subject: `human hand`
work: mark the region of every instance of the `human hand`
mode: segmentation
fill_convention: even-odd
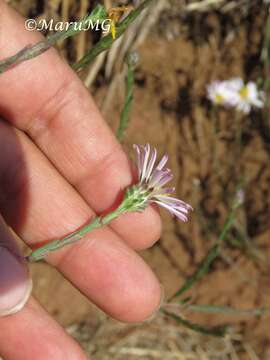
[[[128,159],[97,110],[89,94],[76,75],[60,58],[55,50],[51,49],[37,58],[20,64],[0,76],[0,114],[5,120],[0,121],[0,207],[4,220],[0,219],[0,315],[9,314],[20,309],[14,314],[0,318],[0,354],[7,359],[39,360],[86,359],[79,347],[41,307],[32,297],[26,304],[31,287],[26,266],[16,255],[18,251],[14,242],[14,235],[8,230],[7,223],[29,246],[34,247],[52,239],[63,237],[85,224],[93,215],[111,207],[117,200],[120,192],[133,181]],[[98,306],[113,317],[126,322],[138,322],[147,318],[159,307],[161,294],[159,282],[152,272],[135,251],[151,246],[160,237],[161,225],[159,216],[151,206],[142,214],[125,214],[113,222],[112,226],[91,232],[81,241],[49,255],[47,261],[54,266],[82,292]],[[1,59],[12,55],[28,44],[37,42],[40,38],[39,34],[25,30],[23,19],[0,0],[0,37]],[[12,255],[8,255],[7,249],[11,249]]]

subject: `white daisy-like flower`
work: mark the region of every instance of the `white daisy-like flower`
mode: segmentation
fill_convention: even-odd
[[[239,78],[233,78],[233,79],[225,81],[220,81],[218,80],[213,82],[209,85],[207,87],[207,94],[209,99],[216,105],[221,105],[227,107],[234,107],[236,104],[237,100],[235,96],[236,91],[238,91],[239,85]]]
[[[264,94],[263,92],[258,90],[257,85],[253,82],[248,82],[246,85],[243,83],[241,88],[238,91],[237,95],[238,97],[236,107],[239,111],[241,111],[245,113],[250,113],[252,107],[255,108],[263,108],[264,104]]]
[[[240,111],[244,112],[246,114],[250,112],[252,108],[262,108],[264,105],[264,92],[258,90],[257,85],[253,82],[248,82],[246,85],[241,78],[237,77],[228,80],[220,81],[215,81],[207,86],[207,90],[208,98],[215,104],[229,107],[233,107]]]
[[[207,88],[207,93],[208,97],[211,101],[213,103],[217,105],[225,105],[226,101],[226,96],[227,90],[224,82],[222,81],[215,81],[208,85]]]

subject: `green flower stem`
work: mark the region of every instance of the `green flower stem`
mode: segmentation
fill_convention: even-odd
[[[33,251],[30,255],[26,257],[26,260],[31,263],[41,260],[51,252],[55,251],[65,246],[73,243],[83,238],[87,234],[93,230],[100,228],[108,224],[115,219],[120,215],[129,210],[125,206],[123,202],[116,210],[108,214],[103,217],[102,216],[94,218],[92,221],[77,231],[76,231],[62,239],[55,240]]]
[[[57,43],[57,41],[62,40],[75,35],[80,32],[83,27],[90,21],[94,23],[107,19],[107,14],[105,8],[99,4],[90,14],[76,24],[71,26],[67,29],[60,31],[48,36],[44,39],[37,43],[33,45],[29,45],[24,48],[14,55],[5,59],[0,62],[0,74],[8,70],[12,66],[14,66],[24,61],[29,60],[41,54]]]
[[[129,117],[131,109],[132,101],[133,101],[134,83],[135,82],[134,75],[134,65],[132,62],[132,55],[131,53],[129,57],[127,60],[127,67],[128,65],[126,80],[126,96],[124,105],[120,118],[120,122],[116,135],[119,141],[122,141],[124,137],[126,129],[127,129],[129,121]]]
[[[139,185],[133,185],[127,189],[123,200],[116,210],[104,216],[100,216],[95,218],[89,223],[83,227],[62,239],[55,240],[35,250],[29,255],[26,258],[27,261],[32,263],[41,260],[51,252],[55,251],[65,246],[73,243],[83,238],[87,234],[93,230],[100,228],[108,224],[122,214],[126,212],[136,212],[144,210],[148,204],[148,196],[147,192]]]

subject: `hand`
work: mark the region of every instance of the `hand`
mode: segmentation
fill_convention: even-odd
[[[0,76],[0,114],[4,120],[0,120],[0,205],[2,216],[0,222],[0,315],[14,314],[0,318],[0,353],[6,359],[41,360],[82,359],[86,358],[79,347],[40,306],[32,297],[27,301],[31,287],[25,263],[19,260],[17,247],[14,243],[14,234],[8,229],[7,224],[31,247],[68,234],[85,224],[96,213],[109,208],[116,202],[120,191],[132,182],[129,161],[99,113],[88,92],[74,72],[60,58],[55,50],[51,49],[42,55],[15,67]],[[111,226],[93,232],[77,243],[49,255],[47,261],[54,266],[92,301],[113,317],[126,322],[137,322],[146,319],[159,307],[161,294],[159,282],[149,268],[134,250],[144,249],[152,245],[160,236],[161,225],[159,216],[153,208],[149,208],[142,214],[127,214],[114,221]],[[0,0],[0,39],[1,59],[12,55],[27,45],[38,41],[41,35],[25,30],[23,19]]]

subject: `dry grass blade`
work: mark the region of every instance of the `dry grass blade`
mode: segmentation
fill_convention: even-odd
[[[107,53],[105,52],[103,52],[97,57],[93,64],[90,68],[88,73],[84,81],[85,85],[85,86],[89,88],[95,80],[97,75],[104,64]]]
[[[168,1],[166,0],[159,0],[156,4],[155,6],[151,7],[150,11],[146,14],[147,16],[144,22],[144,26],[142,27],[140,32],[134,44],[134,48],[135,48],[141,45],[144,41],[148,35],[150,31],[158,21],[160,16],[164,9],[168,7]]]
[[[105,97],[101,105],[101,109],[102,113],[106,116],[110,108],[110,106],[112,102],[115,98],[115,94],[116,94],[121,91],[119,89],[123,89],[125,74],[126,76],[126,70],[125,68],[119,73],[115,74],[112,80],[111,81]]]
[[[76,59],[79,60],[84,54],[86,50],[86,33],[85,31],[81,31],[78,36],[77,43],[76,55]],[[88,7],[88,0],[80,0],[79,17],[79,19],[84,18],[85,14],[86,15]]]
[[[117,59],[119,58],[119,54],[120,48],[122,44],[125,40],[125,34],[124,36],[118,39],[114,43],[110,49],[109,49],[105,67],[105,76],[106,78],[110,78],[111,74],[112,74],[113,68]],[[130,33],[130,29],[134,26],[130,25],[132,26],[126,31]]]
[[[186,5],[185,10],[188,11],[205,11],[211,9],[209,8],[217,7],[225,3],[225,0],[204,0],[202,1],[196,2]]]
[[[137,347],[123,347],[119,348],[117,347],[113,347],[109,349],[110,354],[111,353],[122,354],[126,355],[130,355],[138,357],[150,357],[155,359],[180,360],[195,359],[193,355],[189,355],[187,356],[180,352],[160,350],[148,349],[144,349]]]

